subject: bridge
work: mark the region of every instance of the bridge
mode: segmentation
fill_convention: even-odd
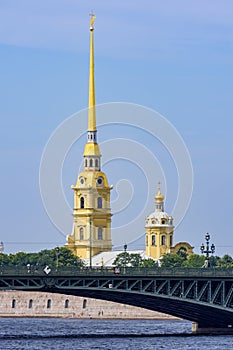
[[[61,268],[52,270],[48,269],[28,269],[23,270],[6,268],[0,270],[0,290],[12,290],[31,291],[50,292],[87,297],[122,303],[168,314],[193,322],[193,333],[233,333],[233,269],[216,269],[212,268],[200,269],[178,268],[174,269],[168,268],[156,268],[152,269],[142,268],[123,268],[119,269],[99,268]]]

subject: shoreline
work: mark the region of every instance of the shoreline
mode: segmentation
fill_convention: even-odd
[[[160,316],[156,317],[157,316],[151,317],[102,317],[83,317],[68,315],[61,315],[63,316],[55,315],[45,315],[41,314],[29,315],[19,315],[15,314],[15,315],[4,314],[0,314],[0,318],[44,318],[69,319],[73,319],[92,320],[178,320],[176,321],[182,320],[182,319],[171,316],[163,317]]]

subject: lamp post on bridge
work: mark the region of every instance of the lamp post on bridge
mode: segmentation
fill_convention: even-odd
[[[1,271],[3,268],[3,255],[2,255],[4,251],[4,245],[2,241],[0,243],[0,249],[1,261],[0,266],[1,264]]]
[[[205,238],[206,242],[206,246],[203,244],[201,245],[200,250],[202,254],[205,254],[206,259],[203,267],[208,268],[206,267],[210,267],[210,254],[212,254],[213,255],[215,251],[215,246],[213,243],[210,247],[210,234],[208,233],[206,233]]]
[[[124,244],[124,267],[126,267],[126,260],[127,248],[127,244]]]
[[[126,263],[127,249],[127,245],[125,242],[124,247],[124,261],[123,265],[124,269],[124,273],[125,273],[126,267]]]

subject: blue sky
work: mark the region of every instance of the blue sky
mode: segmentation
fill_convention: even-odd
[[[203,236],[208,230],[217,248],[216,254],[233,254],[233,238],[231,225],[233,185],[233,143],[232,139],[233,81],[233,4],[231,0],[210,0],[200,1],[174,0],[133,2],[129,0],[123,2],[64,0],[35,1],[27,0],[0,0],[0,49],[1,137],[0,141],[1,163],[0,183],[1,193],[1,239],[4,243],[6,252],[21,250],[32,251],[64,244],[64,236],[58,232],[47,216],[40,197],[39,180],[39,164],[45,144],[58,125],[71,115],[87,106],[89,45],[89,13],[93,8],[97,17],[95,27],[95,50],[97,103],[118,102],[128,102],[146,106],[159,112],[173,124],[182,136],[189,150],[192,159],[194,172],[194,188],[192,201],[188,212],[175,234],[175,241],[189,241],[197,249],[203,241]],[[72,207],[72,192],[69,186],[75,182],[82,153],[83,141],[68,156],[64,167],[63,184],[67,199]],[[167,211],[171,209],[177,180],[167,174],[169,180],[167,196]],[[121,135],[124,131],[107,128],[98,136],[101,141]],[[122,173],[112,172],[109,165],[105,167],[111,183],[120,179]],[[155,143],[153,150],[163,164],[163,153]],[[135,198],[135,213],[139,201],[145,199],[140,192]],[[144,135],[140,141],[150,148],[150,142]],[[137,235],[144,233],[143,221]],[[158,179],[155,173],[155,192]],[[139,241],[138,248],[142,248],[143,242]],[[164,169],[170,169],[164,161]]]

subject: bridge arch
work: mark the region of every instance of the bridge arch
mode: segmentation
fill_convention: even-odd
[[[0,275],[0,289],[12,289],[24,291],[35,291],[48,292],[94,298],[131,305],[168,314],[194,322],[199,325],[197,331],[207,330],[212,332],[217,330],[231,332],[233,328],[233,277],[233,270],[229,271],[217,271],[210,269],[206,271],[202,269],[194,270],[163,270],[159,268],[151,271],[143,270],[135,270],[125,269],[119,274],[114,274],[113,270],[102,269],[98,270],[93,270],[89,269],[68,271],[52,271],[47,274],[43,272],[36,271],[29,274],[24,273],[7,273]]]

